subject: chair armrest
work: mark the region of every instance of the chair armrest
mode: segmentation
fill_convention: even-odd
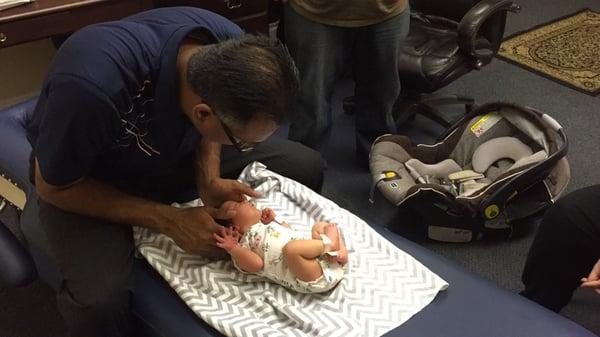
[[[462,51],[480,60],[491,60],[494,52],[489,49],[482,49],[477,46],[478,38],[478,33],[483,24],[497,13],[505,11],[516,12],[520,11],[522,7],[510,0],[483,0],[471,8],[464,16],[461,20],[458,26],[458,44]]]
[[[448,18],[439,16],[426,14],[422,12],[416,11],[411,11],[410,16],[411,14],[411,20],[416,20],[420,21],[429,25],[434,25],[452,29],[457,31],[458,27],[458,23]]]
[[[21,243],[9,229],[0,220],[0,271],[0,287],[14,287],[27,285],[37,277],[35,265],[31,256]]]

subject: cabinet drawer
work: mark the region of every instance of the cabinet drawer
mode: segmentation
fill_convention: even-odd
[[[0,23],[0,36],[3,38],[0,41],[0,47],[6,47],[17,44],[71,32],[90,24],[107,21],[116,20],[129,15],[152,8],[152,2],[147,0],[122,0],[120,1],[107,1],[87,6],[75,7],[46,14],[12,21],[7,21]]]

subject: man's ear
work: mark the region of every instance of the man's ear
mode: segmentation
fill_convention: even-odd
[[[211,107],[208,105],[204,103],[199,103],[194,106],[192,110],[192,118],[198,123],[203,124],[210,120],[210,119],[214,117],[214,113]]]

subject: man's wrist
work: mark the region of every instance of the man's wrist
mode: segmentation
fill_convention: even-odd
[[[151,205],[144,211],[145,215],[141,224],[142,226],[153,229],[161,233],[168,235],[171,231],[176,225],[174,214],[177,210],[176,208],[171,206],[157,203]]]
[[[222,179],[218,176],[212,176],[210,177],[204,177],[200,179],[199,178],[198,185],[204,188],[208,188],[214,184],[220,179]]]

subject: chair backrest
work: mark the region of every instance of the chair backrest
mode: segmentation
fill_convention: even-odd
[[[411,10],[420,12],[426,15],[432,15],[447,18],[459,22],[471,8],[482,0],[410,0]],[[487,20],[480,30],[480,36],[485,38],[490,42],[491,48],[495,54],[498,50],[503,38],[506,20],[506,12],[502,11]]]

